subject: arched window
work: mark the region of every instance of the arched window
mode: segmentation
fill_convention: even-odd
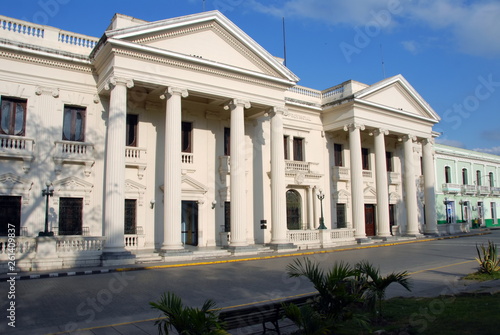
[[[290,230],[296,230],[301,229],[301,225],[302,219],[301,221],[302,211],[302,202],[301,195],[295,190],[288,190],[286,193],[286,197],[287,219],[287,228]]]
[[[451,183],[451,168],[448,166],[446,166],[445,169],[445,183]]]
[[[483,185],[481,183],[481,172],[482,171],[478,170],[476,172],[476,184],[479,186]]]
[[[494,176],[493,172],[490,172],[489,175],[489,179],[490,187],[494,187],[495,185],[494,180]]]
[[[462,170],[462,184],[464,185],[468,185],[468,177],[467,170],[468,169],[464,168]]]

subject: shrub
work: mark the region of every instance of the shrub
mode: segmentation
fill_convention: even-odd
[[[479,273],[483,273],[492,274],[496,272],[500,271],[500,260],[497,253],[497,247],[492,241],[488,241],[488,246],[483,245],[477,246],[476,244],[476,248],[478,256],[476,259],[479,264]]]

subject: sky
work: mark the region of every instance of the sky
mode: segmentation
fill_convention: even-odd
[[[56,27],[65,30],[96,37],[101,37],[116,12],[147,21],[155,21],[212,10],[219,10],[253,39],[274,56],[286,58],[286,66],[300,78],[299,85],[323,90],[351,79],[371,85],[385,78],[401,73],[442,119],[433,129],[441,134],[435,142],[443,144],[500,155],[500,0],[243,0],[143,0],[139,1],[119,0],[18,0],[4,2],[0,10],[0,15]]]

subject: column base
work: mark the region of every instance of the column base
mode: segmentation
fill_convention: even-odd
[[[107,266],[126,265],[135,264],[135,255],[133,254],[129,251],[120,251],[116,252],[106,251],[101,255],[101,265],[103,266]]]
[[[275,251],[285,250],[289,250],[291,249],[296,250],[297,248],[297,246],[292,243],[272,243],[272,242],[266,245]]]
[[[365,238],[356,238],[357,244],[365,244],[372,243],[372,239],[368,237],[363,237]]]
[[[258,249],[257,247],[253,245],[239,246],[234,246],[230,245],[226,248],[233,254],[252,254],[257,253]]]

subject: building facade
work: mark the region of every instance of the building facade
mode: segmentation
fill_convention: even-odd
[[[497,213],[497,207],[500,202],[500,187],[498,183],[500,170],[500,157],[494,155],[441,145],[435,145],[436,161],[436,173],[437,179],[436,188],[439,224],[462,225],[469,227],[499,227],[500,223]]]
[[[129,263],[149,252],[151,259],[174,259],[207,248],[236,253],[252,252],[264,247],[277,252],[295,248],[311,248],[399,235],[437,234],[442,217],[435,212],[442,205],[441,188],[436,196],[436,171],[433,127],[440,117],[400,74],[370,86],[351,80],[322,91],[296,85],[299,78],[218,11],[152,22],[116,14],[101,39],[0,16],[0,96],[1,100],[0,155],[0,184],[1,236],[14,229],[19,267],[40,268]],[[38,236],[45,223],[50,236]],[[2,239],[4,257],[8,240]]]

